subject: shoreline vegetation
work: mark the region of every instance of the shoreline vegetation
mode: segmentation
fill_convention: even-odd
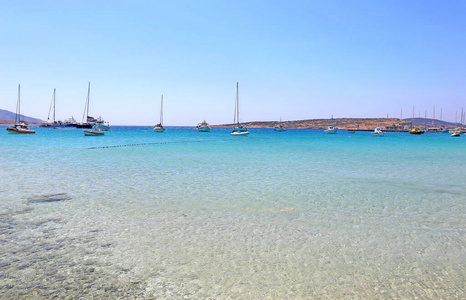
[[[339,129],[359,130],[362,131],[372,130],[376,127],[381,127],[387,131],[409,131],[413,126],[431,128],[437,127],[454,128],[459,126],[458,124],[434,119],[415,118],[413,123],[413,119],[407,119],[401,120],[398,118],[336,118],[332,119],[311,119],[287,121],[260,121],[242,122],[241,124],[250,128],[273,128],[281,123],[285,128],[296,129],[324,129],[329,126],[333,126]],[[7,125],[14,124],[15,120],[0,120],[0,125]],[[234,124],[220,124],[218,125],[211,125],[211,127],[232,127]],[[39,125],[44,124],[43,122],[26,122],[31,125]],[[123,126],[141,126],[139,125],[120,125]]]

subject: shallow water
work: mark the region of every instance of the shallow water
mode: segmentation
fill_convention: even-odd
[[[263,129],[251,129],[249,137],[231,137],[228,129],[215,128],[209,133],[198,133],[192,128],[168,128],[165,133],[153,133],[149,127],[115,127],[103,137],[86,137],[77,129],[38,129],[35,135],[8,135],[2,126],[0,130],[1,179],[0,196],[0,298],[42,297],[77,298],[277,298],[424,299],[456,299],[465,297],[465,223],[466,203],[465,163],[466,137],[452,138],[447,134],[427,133],[421,136],[412,136],[406,133],[387,133],[385,137],[371,137],[369,133],[325,135],[319,130],[290,130],[278,133]]]

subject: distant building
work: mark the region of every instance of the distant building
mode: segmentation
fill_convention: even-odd
[[[396,124],[389,125],[385,126],[385,129],[391,131],[404,131],[408,130],[412,128],[412,122],[408,121],[401,121],[400,123]]]

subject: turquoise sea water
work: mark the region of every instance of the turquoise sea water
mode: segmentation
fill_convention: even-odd
[[[415,136],[404,133],[387,133],[385,137],[372,137],[368,132],[325,134],[320,130],[290,130],[283,132],[251,128],[249,137],[231,137],[229,128],[215,128],[209,133],[199,133],[193,128],[169,127],[165,133],[153,133],[150,127],[114,127],[102,137],[84,137],[82,130],[37,128],[36,135],[10,135],[0,126],[0,243],[0,298],[141,298],[322,299],[456,299],[465,297],[466,136],[452,139],[449,134],[431,133]]]

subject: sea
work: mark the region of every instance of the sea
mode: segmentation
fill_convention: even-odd
[[[443,133],[409,134],[405,132],[387,132],[384,137],[374,137],[368,132],[349,133],[344,129],[333,135],[310,129],[289,129],[285,132],[275,132],[271,129],[251,129],[248,137],[230,136],[231,128],[214,128],[208,133],[197,132],[194,127],[168,127],[164,133],[154,133],[151,127],[114,126],[103,136],[85,137],[81,129],[36,128],[36,135],[9,135],[3,126],[0,131],[0,299],[395,299],[466,299],[466,136],[455,138]]]

